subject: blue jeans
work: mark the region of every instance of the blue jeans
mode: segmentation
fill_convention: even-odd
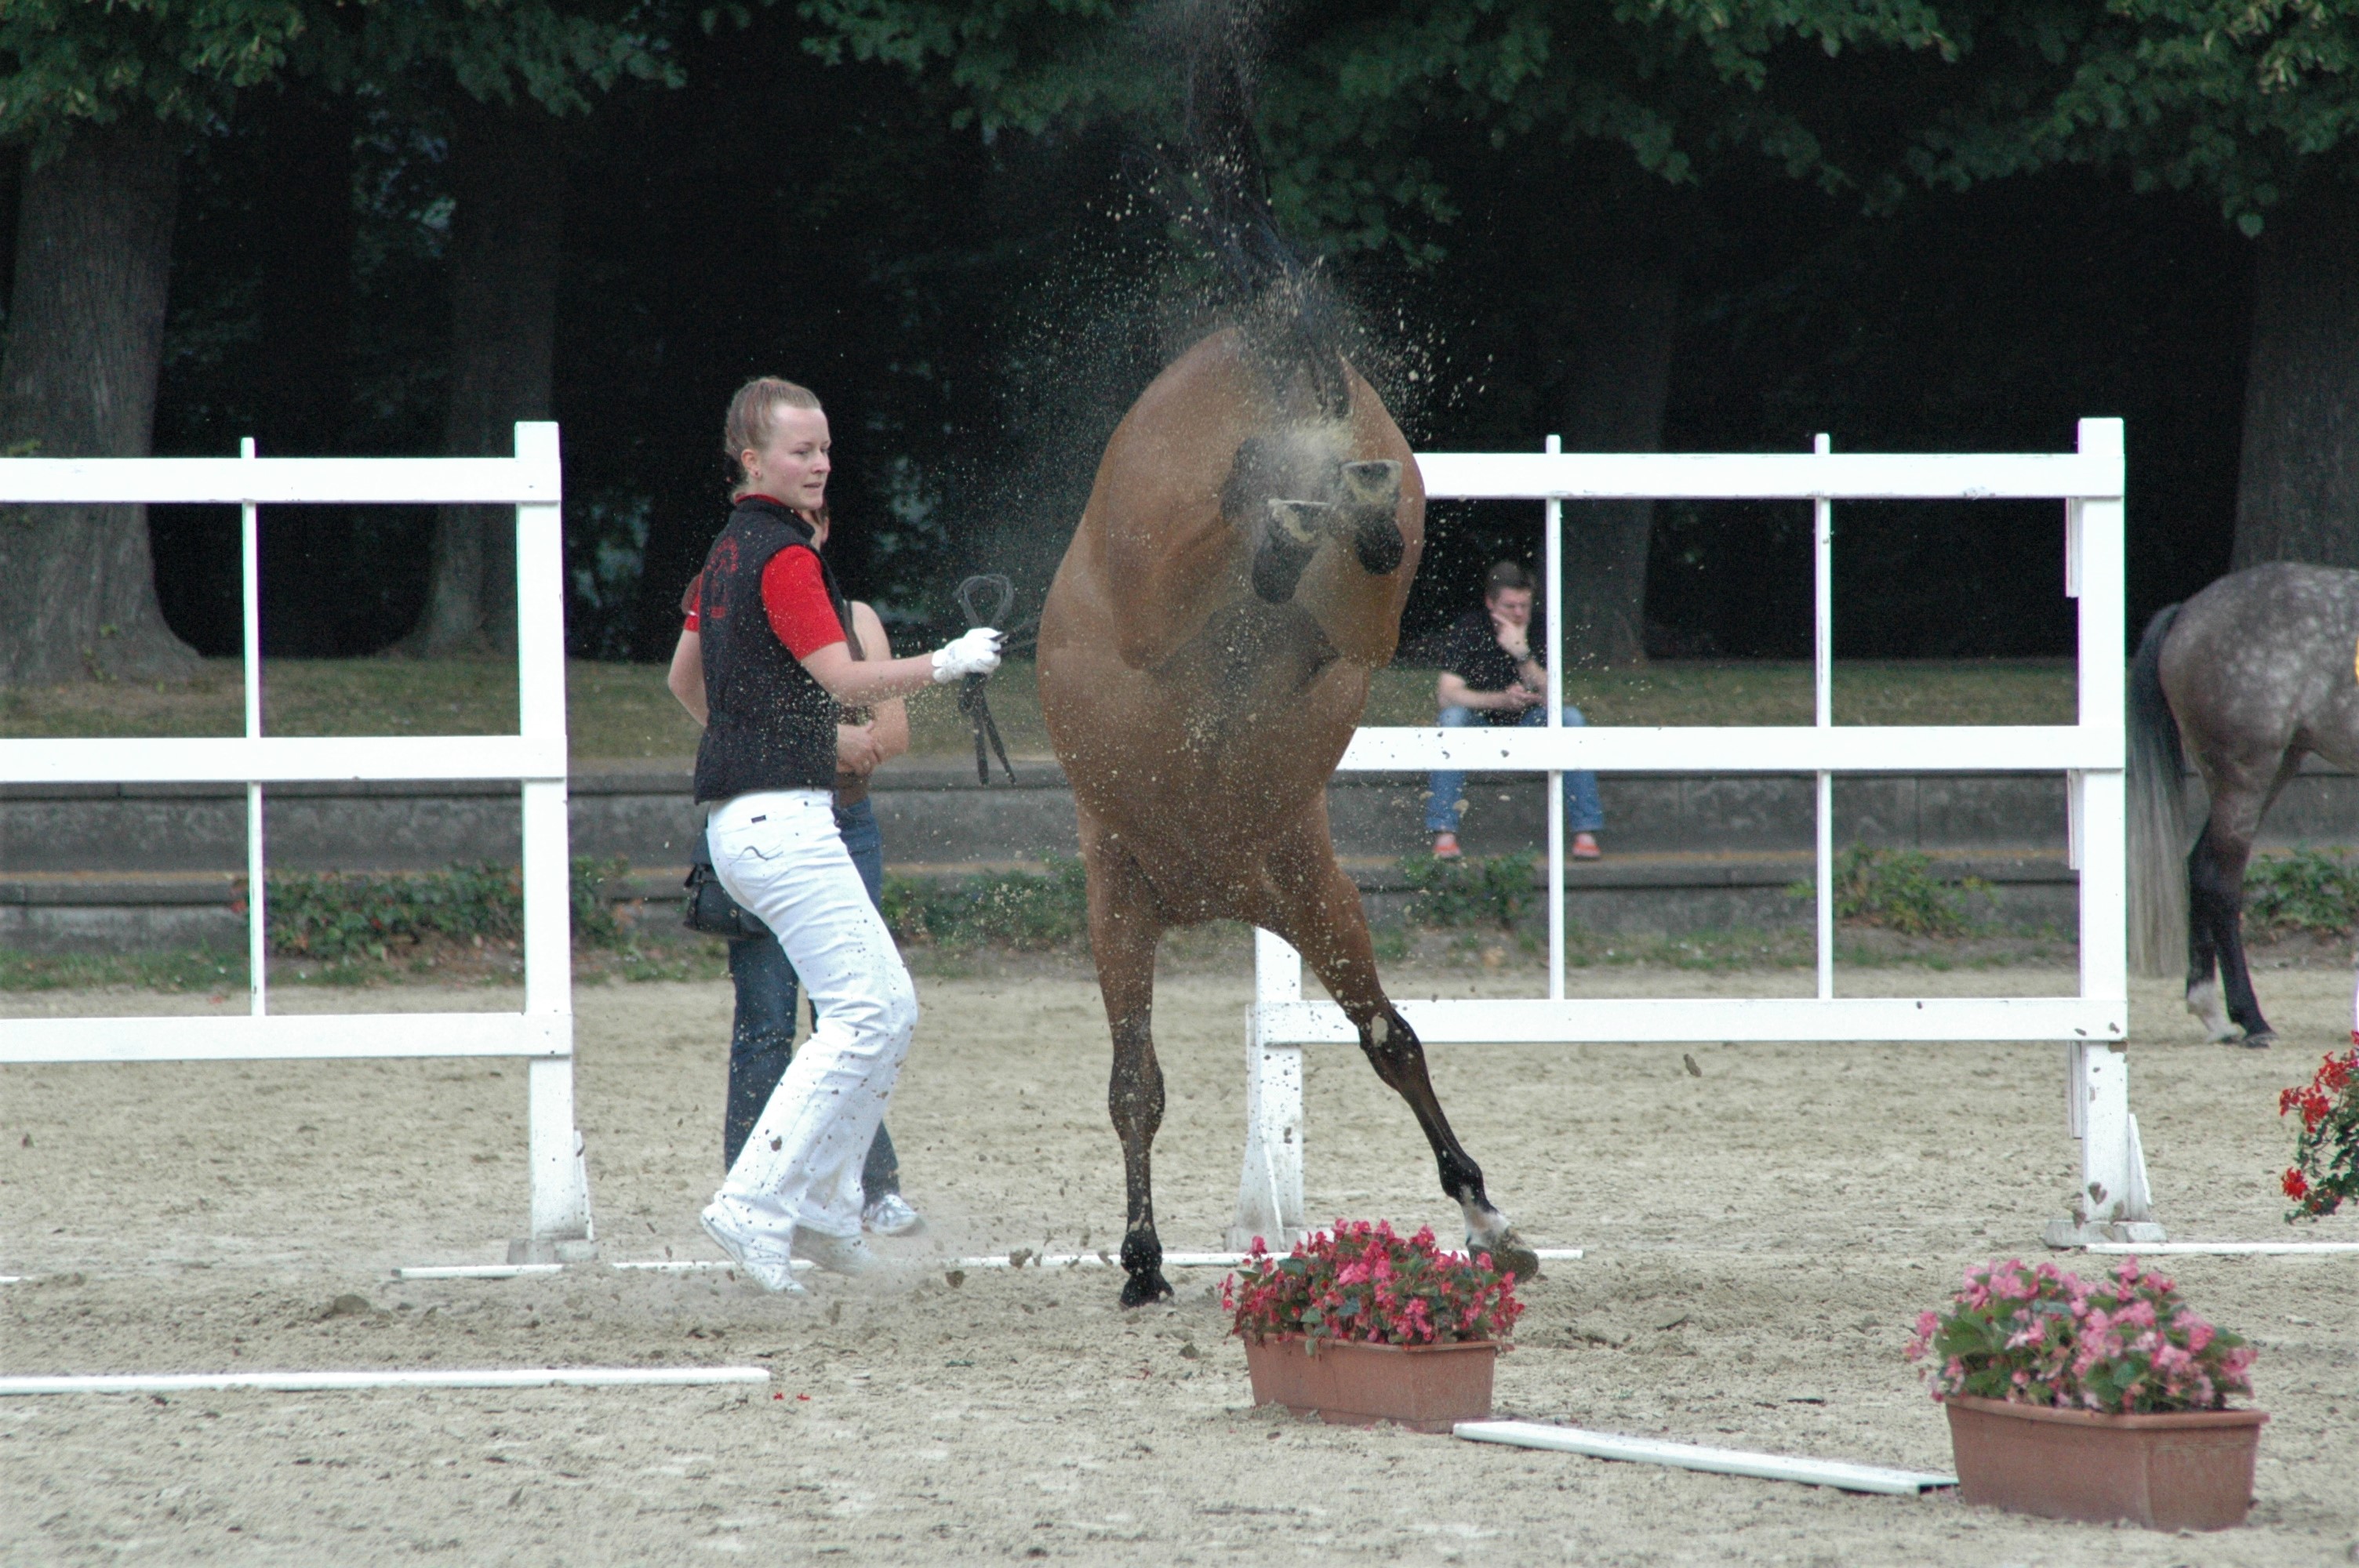
[[[728,947],[735,996],[724,1131],[724,1166],[732,1166],[792,1059],[796,1012],[799,991],[799,978],[776,939],[732,939]],[[838,829],[872,901],[880,903],[883,871],[881,832],[871,804],[864,800],[834,812]],[[900,1191],[897,1155],[888,1134],[880,1123],[863,1166],[863,1184],[867,1202]]]
[[[1601,831],[1605,824],[1594,772],[1581,770],[1562,773],[1566,832],[1571,833]],[[1424,828],[1429,834],[1457,833],[1464,803],[1465,773],[1458,770],[1440,770],[1431,773]],[[1486,714],[1465,707],[1441,708],[1439,720],[1442,728],[1472,728],[1486,723]],[[1544,707],[1536,706],[1526,710],[1518,721],[1518,727],[1542,727],[1547,723]],[[1562,724],[1569,728],[1585,726],[1585,719],[1578,708],[1568,705],[1562,710]]]

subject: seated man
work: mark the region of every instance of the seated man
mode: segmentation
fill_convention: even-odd
[[[1484,724],[1544,726],[1547,673],[1530,648],[1533,583],[1530,574],[1516,562],[1503,561],[1491,568],[1485,577],[1484,607],[1464,612],[1445,633],[1438,687],[1440,726],[1451,728]],[[1595,836],[1604,822],[1594,773],[1583,769],[1562,773],[1567,830],[1571,833],[1571,858],[1593,860],[1602,855]],[[1425,826],[1433,838],[1432,853],[1437,860],[1455,860],[1462,853],[1456,836],[1464,805],[1465,773],[1445,769],[1432,773]],[[1562,710],[1562,724],[1571,728],[1586,723],[1579,708],[1567,705]]]

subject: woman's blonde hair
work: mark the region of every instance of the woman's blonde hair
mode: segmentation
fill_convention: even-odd
[[[744,494],[750,481],[744,469],[742,453],[748,449],[759,449],[769,437],[777,410],[784,406],[821,411],[822,406],[817,395],[806,387],[776,376],[762,376],[745,384],[732,398],[724,422],[723,450],[736,476],[732,488],[733,496]]]

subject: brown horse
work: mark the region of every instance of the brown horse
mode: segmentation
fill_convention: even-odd
[[[1054,748],[1076,795],[1094,957],[1114,1045],[1109,1103],[1126,1163],[1125,1306],[1168,1296],[1151,1200],[1150,1150],[1165,1104],[1150,1023],[1156,948],[1166,928],[1225,918],[1266,927],[1294,945],[1351,1019],[1376,1074],[1408,1101],[1435,1152],[1443,1190],[1462,1206],[1472,1239],[1527,1277],[1538,1265],[1486,1197],[1481,1171],[1454,1137],[1430,1083],[1420,1043],[1383,991],[1357,888],[1334,860],[1325,787],[1364,710],[1373,670],[1389,662],[1423,541],[1424,494],[1408,445],[1372,387],[1341,359],[1303,366],[1300,356],[1326,353],[1314,334],[1285,333],[1271,351],[1250,330],[1228,329],[1196,344],[1153,381],[1110,438],[1081,524],[1050,589],[1039,626],[1039,692]]]

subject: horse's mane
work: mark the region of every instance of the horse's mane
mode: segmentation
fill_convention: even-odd
[[[1181,151],[1187,162],[1156,184],[1177,221],[1219,264],[1237,294],[1237,321],[1253,361],[1281,407],[1295,416],[1333,419],[1348,414],[1351,397],[1344,358],[1343,313],[1318,265],[1306,259],[1278,232],[1255,128],[1256,72],[1267,0],[1209,0],[1197,8],[1183,41],[1185,66]]]

